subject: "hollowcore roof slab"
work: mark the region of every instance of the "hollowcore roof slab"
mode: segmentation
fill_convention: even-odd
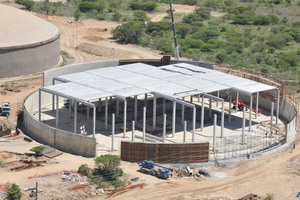
[[[54,91],[67,94],[74,97],[83,99],[87,101],[110,96],[117,96],[128,97],[148,93],[154,93],[159,95],[163,95],[174,98],[179,98],[196,94],[207,93],[229,89],[233,89],[250,95],[252,93],[274,89],[277,89],[275,87],[225,73],[196,66],[184,63],[159,67],[155,67],[140,63],[119,66],[103,68],[76,73],[58,76],[56,79],[67,83],[45,87]]]
[[[261,83],[244,78],[225,73],[214,70],[203,68],[196,66],[184,63],[179,63],[181,64],[177,64],[160,67],[161,69],[171,71],[188,75],[198,78],[199,78],[212,82],[221,84],[235,90],[243,92],[248,94],[275,89],[276,89],[276,87]]]

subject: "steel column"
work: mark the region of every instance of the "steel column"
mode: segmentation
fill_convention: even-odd
[[[231,113],[232,99],[232,94],[230,90],[229,99],[229,116],[228,121],[230,125],[231,123]]]
[[[248,129],[249,133],[251,131],[252,121],[252,109],[253,105],[252,107],[253,103],[253,97],[251,93],[250,100],[250,104],[249,119],[249,131]]]
[[[202,99],[201,114],[201,131],[203,131],[204,123],[204,95],[202,95]]]
[[[143,142],[145,142],[145,138],[146,128],[146,107],[143,107]]]
[[[115,114],[112,114],[112,137],[111,148],[111,152],[114,152],[114,141],[115,127]]]
[[[245,125],[246,121],[245,116],[245,109],[247,108],[243,107],[243,114],[242,129],[242,144],[244,144],[245,134]]]
[[[172,126],[172,136],[174,139],[175,134],[176,122],[176,102],[173,102],[173,111]]]
[[[59,103],[58,105],[59,101],[59,97],[60,96],[56,95],[56,128],[58,128],[59,122]]]
[[[93,137],[95,137],[96,129],[96,106],[94,106],[93,109]]]
[[[183,142],[186,143],[186,135],[187,123],[188,122],[184,121],[184,131]]]
[[[116,118],[119,118],[119,113],[120,107],[119,103],[120,104],[118,97],[116,100]]]
[[[38,113],[39,111],[38,116],[39,121],[41,121],[41,90],[39,90],[39,108]]]
[[[216,107],[218,107],[219,103],[218,99],[217,101],[216,99]],[[217,97],[219,98],[219,90],[217,93]]]
[[[211,118],[212,110],[212,100],[213,99],[209,98],[209,118]]]
[[[224,134],[224,99],[222,102],[222,107],[221,122],[221,138],[223,138]]]
[[[238,104],[239,96],[239,92],[237,92],[236,97],[236,106],[235,111],[237,114],[238,108]]]
[[[271,112],[270,127],[270,136],[272,136],[273,132],[273,122],[274,108],[274,103],[272,102],[271,108]]]
[[[166,108],[166,103],[164,97],[163,99],[163,114],[165,114]]]
[[[217,114],[214,114],[214,118],[213,133],[213,147],[215,150],[216,144],[216,132],[217,118]]]
[[[196,121],[196,107],[194,107],[193,110],[193,122],[192,127],[193,125],[192,130],[192,141],[193,143],[195,139],[195,135]]]
[[[163,143],[165,143],[166,133],[166,114],[164,114],[163,117]]]
[[[132,121],[132,142],[134,142],[135,134],[135,121]]]
[[[77,102],[75,99],[74,104],[74,133],[77,133]]]
[[[137,96],[134,96],[134,121],[137,122]]]
[[[127,101],[125,98],[124,103],[124,114],[123,129],[123,136],[125,139],[126,135],[126,129],[127,115]]]
[[[143,106],[147,107],[147,92],[145,95],[145,105]]]
[[[255,111],[256,109],[255,115],[255,119],[257,119],[258,115],[258,111],[259,97],[259,92],[257,92],[256,97],[256,107]]]
[[[153,131],[155,131],[156,125],[156,107],[157,99],[156,95],[154,95],[153,102]]]
[[[105,130],[109,129],[108,128],[108,99],[106,96],[105,101]]]
[[[278,123],[279,115],[279,111],[280,107],[279,109],[280,97],[280,91],[277,87],[277,98],[276,113],[276,126]]]

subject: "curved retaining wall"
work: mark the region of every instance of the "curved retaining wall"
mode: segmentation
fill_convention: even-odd
[[[44,71],[58,64],[60,60],[60,36],[58,35],[57,37],[44,44],[36,44],[35,46],[23,47],[17,47],[13,49],[4,49],[0,48],[0,70],[1,68],[0,74],[0,78],[17,76],[22,75],[30,74]]]

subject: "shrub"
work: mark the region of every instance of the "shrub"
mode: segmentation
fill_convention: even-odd
[[[188,14],[183,17],[182,22],[184,23],[191,24],[191,23],[196,21],[200,21],[200,22],[204,20],[200,15],[193,13],[189,14]]]
[[[154,1],[149,1],[145,2],[138,0],[131,0],[133,1],[129,2],[129,7],[133,10],[142,10],[150,12],[155,10],[157,6],[157,3]]]
[[[116,27],[113,32],[113,34],[114,38],[118,39],[122,42],[136,44],[138,43],[143,33],[142,26],[141,26],[142,24],[138,22],[128,22]]]
[[[216,54],[216,56],[215,56],[217,60],[217,63],[221,64],[222,63],[223,63],[227,56],[225,53],[219,52],[221,53]]]
[[[14,183],[13,183],[10,188],[9,188],[7,193],[8,195],[8,199],[11,200],[17,200],[22,198],[22,196],[20,188]]]
[[[78,21],[81,15],[81,13],[79,9],[76,9],[74,13],[74,17],[75,21]]]
[[[112,20],[115,21],[119,21],[120,20],[122,16],[119,12],[115,12],[112,16]]]
[[[195,13],[201,17],[201,18],[206,20],[210,18],[210,11],[208,9],[202,8],[197,8],[195,11]]]
[[[20,4],[25,6],[26,9],[31,11],[35,3],[33,2],[35,1],[29,0],[17,0],[16,3]]]
[[[147,20],[148,18],[146,12],[142,10],[135,10],[133,14],[135,22],[136,21],[142,21],[143,22]]]
[[[161,31],[170,30],[171,28],[170,24],[163,22],[149,22],[148,24],[147,22],[146,28],[146,32],[148,33],[152,33],[154,31],[160,32]]]
[[[178,26],[177,24],[177,33],[179,34],[182,39],[184,39],[188,33],[189,34],[190,34],[192,30],[190,26],[188,25],[183,24],[179,24]]]
[[[188,48],[195,48],[200,49],[202,47],[203,43],[204,42],[200,39],[187,38],[185,41],[185,46]]]
[[[37,156],[41,156],[42,155],[42,151],[47,147],[41,145],[39,146],[37,146],[31,149],[35,152],[35,153]]]
[[[260,16],[255,16],[253,19],[253,24],[256,25],[269,25],[271,22],[271,17],[267,16],[259,15]]]
[[[205,52],[209,52],[213,50],[213,48],[214,50],[216,46],[214,44],[210,44],[204,43],[201,47],[201,51]]]
[[[290,35],[282,34],[271,34],[267,39],[267,45],[271,46],[269,47],[280,48],[289,44],[287,43],[292,40],[292,37]]]
[[[88,164],[84,164],[80,165],[80,167],[78,168],[78,172],[81,173],[86,176],[89,174],[90,168],[86,165]]]

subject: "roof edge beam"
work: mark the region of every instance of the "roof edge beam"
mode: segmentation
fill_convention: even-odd
[[[194,105],[190,103],[188,103],[184,101],[177,99],[173,97],[171,97],[167,95],[155,92],[152,93],[160,97],[167,99],[171,101],[174,101],[180,104],[184,105],[188,107],[195,108],[195,105]]]

